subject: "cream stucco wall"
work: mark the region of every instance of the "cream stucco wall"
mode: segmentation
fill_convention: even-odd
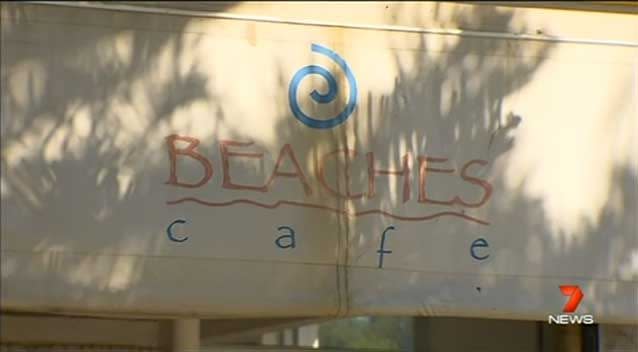
[[[638,235],[636,231],[638,157],[637,130],[638,25],[637,16],[445,3],[262,3],[219,4],[218,14],[156,14],[63,6],[2,3],[2,303],[9,309],[140,316],[261,317],[265,316],[414,315],[486,317],[545,320],[548,314],[559,314],[566,300],[557,286],[577,283],[586,295],[578,312],[592,314],[601,322],[635,322],[638,315]],[[332,49],[351,66],[358,88],[355,110],[343,124],[327,130],[310,129],[291,115],[288,93],[292,76],[305,65],[322,65],[335,74],[341,90],[330,104],[317,104],[307,97],[314,87],[324,93],[328,85],[318,77],[300,82],[301,109],[322,120],[341,111],[352,88],[333,60],[311,51],[313,42]],[[206,184],[192,188],[171,184],[168,136],[175,134],[200,140],[197,151],[211,163],[212,175]],[[180,182],[194,184],[205,175],[201,162],[179,153],[176,166]],[[448,204],[425,203],[418,156],[440,158],[433,165],[453,172],[428,171],[428,197],[442,200],[462,199]],[[400,169],[406,154],[411,177],[375,176],[371,186],[368,153],[374,153],[376,169]],[[230,148],[236,152],[264,153],[256,158],[239,157],[225,166],[221,141],[241,142]],[[237,189],[224,183],[224,169],[232,174],[235,183],[262,185],[278,170],[280,174],[267,189]],[[352,160],[322,161],[327,153],[343,147],[357,150]],[[296,248],[279,248],[274,241],[287,231],[282,225],[296,230]],[[484,260],[471,257],[472,243],[481,237],[489,244]],[[167,238],[167,227],[176,220],[186,221],[173,229],[189,239],[178,243]],[[344,194],[347,181],[360,199],[340,200],[328,188]],[[378,252],[383,231],[394,225],[386,241],[383,268]],[[292,152],[308,185],[293,175]],[[345,180],[346,161],[350,162],[351,178]],[[323,162],[326,180],[316,175]]]

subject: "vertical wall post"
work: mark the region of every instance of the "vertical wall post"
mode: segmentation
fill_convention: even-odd
[[[200,347],[200,319],[178,319],[174,321],[173,334],[173,351],[176,352],[198,351]]]

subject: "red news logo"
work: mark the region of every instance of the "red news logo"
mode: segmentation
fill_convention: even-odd
[[[563,313],[573,313],[577,308],[581,301],[584,296],[579,286],[573,285],[560,285],[560,289],[563,295],[571,297],[566,303],[563,309]]]
[[[584,296],[582,291],[578,285],[561,285],[559,287],[562,294],[569,297],[563,308],[563,313],[574,313],[577,309]],[[566,314],[562,314],[558,315],[548,315],[548,324],[558,324],[562,325],[575,324],[584,324],[589,325],[594,324],[594,320],[593,315],[587,314],[588,315]]]

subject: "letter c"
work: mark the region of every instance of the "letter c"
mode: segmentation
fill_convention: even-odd
[[[168,226],[168,227],[166,231],[169,239],[176,242],[183,242],[187,240],[189,236],[184,236],[180,238],[176,237],[172,230],[173,226],[176,224],[184,224],[187,222],[186,221],[182,219],[178,219],[174,221]]]

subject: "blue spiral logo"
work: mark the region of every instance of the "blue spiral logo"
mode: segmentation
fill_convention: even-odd
[[[311,48],[312,52],[317,52],[330,58],[337,63],[346,75],[350,89],[348,101],[346,106],[343,111],[333,118],[324,120],[315,119],[305,114],[300,107],[297,98],[297,94],[298,88],[302,80],[308,75],[317,74],[323,77],[328,83],[328,92],[323,94],[314,89],[309,96],[316,102],[322,104],[331,102],[336,98],[338,91],[338,86],[335,78],[326,68],[316,65],[309,65],[302,68],[296,72],[291,81],[289,88],[289,104],[292,112],[297,119],[309,127],[319,129],[325,129],[332,128],[342,123],[351,115],[355,108],[357,103],[358,91],[356,80],[352,71],[343,58],[333,51],[327,48],[317,44],[312,44]]]

